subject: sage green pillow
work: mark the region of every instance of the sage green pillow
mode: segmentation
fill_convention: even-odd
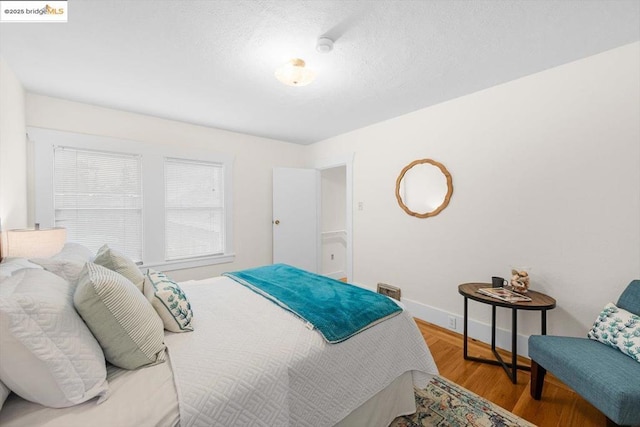
[[[163,323],[145,296],[125,277],[104,267],[88,262],[80,274],[74,297],[74,306],[102,347],[106,360],[116,366],[126,369],[136,369],[143,366],[161,363],[165,360],[164,330]]]
[[[110,248],[105,243],[98,251],[94,260],[94,263],[116,272],[122,275],[132,282],[141,292],[143,291],[144,277],[143,273],[139,269],[137,265],[130,259],[121,253]]]

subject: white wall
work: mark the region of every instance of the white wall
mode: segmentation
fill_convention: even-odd
[[[177,280],[204,278],[222,273],[272,262],[272,168],[277,167],[300,167],[302,160],[303,146],[231,132],[99,107],[28,93],[26,105],[27,125],[52,129],[132,140],[141,142],[174,145],[210,150],[235,156],[233,169],[234,199],[234,247],[236,254],[235,263],[194,269],[174,271],[170,275]]]
[[[411,306],[427,315],[436,308],[431,320],[443,322],[449,312],[459,317],[462,312],[462,298],[456,290],[459,283],[490,280],[491,275],[509,276],[511,266],[531,267],[532,288],[549,294],[557,299],[558,307],[549,313],[549,333],[584,336],[600,309],[618,296],[629,281],[640,276],[640,42],[558,67],[314,144],[310,156],[330,156],[354,151],[354,281],[373,289],[380,280],[399,287]],[[453,175],[454,193],[449,207],[436,217],[421,220],[404,214],[394,198],[395,178],[405,165],[420,157],[441,161]],[[521,334],[540,333],[539,313],[520,313]],[[483,324],[491,321],[489,307],[470,302],[470,316]],[[499,311],[499,324],[508,329],[509,313]],[[356,210],[358,202],[363,202],[363,211]]]
[[[27,228],[27,155],[25,117],[25,92],[20,82],[4,60],[0,59],[0,217],[2,229]]]

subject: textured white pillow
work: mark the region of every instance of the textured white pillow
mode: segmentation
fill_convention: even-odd
[[[92,261],[94,257],[92,251],[85,246],[81,244],[72,242],[67,242],[61,251],[52,258],[61,259],[72,260],[80,262],[85,262]]]
[[[0,264],[0,277],[7,277],[11,276],[15,272],[24,268],[28,268],[43,269],[40,265],[35,264],[24,258],[14,257],[3,258]]]
[[[104,355],[98,343],[75,310],[73,304],[73,287],[65,280],[49,272],[39,269],[23,269],[4,281],[0,287],[0,371],[0,380],[14,392],[29,401],[56,408],[71,406],[99,396],[104,400],[108,390]]]
[[[83,268],[85,263],[92,260],[93,255],[89,249],[79,243],[67,242],[59,253],[49,258],[38,258],[30,259],[31,262],[38,265],[70,282],[71,284],[75,285]]]
[[[7,387],[0,381],[0,410],[1,410],[4,403],[4,402],[10,393],[12,391]]]
[[[70,283],[75,286],[79,277],[81,271],[84,266],[85,262],[64,259],[46,258],[41,258],[39,259],[31,259],[30,261],[42,267],[46,270],[55,274],[66,280]]]
[[[136,369],[142,366],[159,363],[165,360],[164,330],[162,321],[144,295],[125,277],[104,267],[91,263],[86,263],[79,280],[74,297],[74,305],[102,347],[106,358],[112,364],[125,369]]]
[[[183,332],[194,331],[191,322],[193,315],[190,303],[179,285],[164,274],[151,269],[150,268],[145,276],[144,294],[151,303],[153,307],[163,321],[164,328],[173,332]]]
[[[105,243],[98,251],[94,260],[94,263],[116,272],[122,275],[132,282],[142,293],[143,290],[144,276],[135,263],[124,255],[110,248]]]

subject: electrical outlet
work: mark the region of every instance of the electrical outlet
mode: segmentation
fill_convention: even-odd
[[[453,316],[449,316],[448,319],[448,328],[455,330],[456,328],[456,318]]]

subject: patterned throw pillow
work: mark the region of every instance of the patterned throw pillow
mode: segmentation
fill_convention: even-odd
[[[588,338],[596,340],[617,349],[640,363],[640,316],[634,314],[618,307],[613,303],[608,303],[598,317],[595,322],[592,328],[587,334]]]
[[[193,331],[193,327],[191,323],[193,315],[190,303],[182,290],[177,283],[168,278],[165,274],[149,269],[145,277],[144,288],[144,293],[164,323],[164,328],[172,332],[184,332]]]
[[[105,243],[98,251],[94,260],[94,263],[105,267],[122,275],[128,279],[142,292],[143,290],[144,276],[135,263],[124,255],[110,248]]]

